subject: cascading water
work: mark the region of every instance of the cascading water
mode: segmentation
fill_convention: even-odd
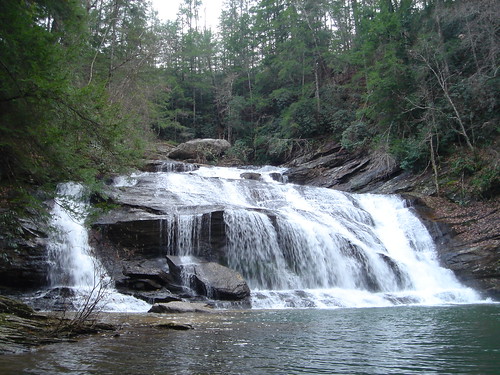
[[[62,286],[85,287],[94,285],[98,276],[95,271],[100,267],[90,255],[87,232],[83,224],[86,215],[87,205],[83,198],[83,186],[73,183],[67,183],[58,185],[57,196],[51,214],[53,231],[51,232],[48,244],[48,256],[51,267],[49,275],[51,286]]]
[[[217,210],[222,211],[226,237],[225,252],[227,265],[241,273],[252,290],[252,306],[258,308],[303,307],[337,307],[384,306],[396,304],[432,304],[473,302],[479,300],[477,293],[461,285],[450,271],[439,266],[434,245],[425,227],[398,196],[390,196],[349,194],[333,190],[282,183],[277,177],[283,170],[269,167],[253,170],[232,168],[202,167],[187,173],[145,173],[132,176],[132,180],[121,186],[152,189],[157,206],[168,213],[162,229],[167,252],[174,255],[199,255],[203,215]],[[251,172],[253,176],[250,180],[240,177]]]
[[[52,288],[64,288],[72,291],[68,296],[76,309],[80,309],[87,304],[97,303],[98,310],[109,311],[147,311],[150,306],[145,302],[117,293],[110,285],[110,279],[101,263],[92,254],[88,239],[88,235],[84,222],[88,212],[89,206],[84,197],[84,186],[74,183],[65,183],[58,186],[57,195],[51,214],[51,224],[52,230],[48,243],[48,259],[50,266],[49,278]]]

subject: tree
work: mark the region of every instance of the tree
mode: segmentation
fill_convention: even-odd
[[[3,2],[0,14],[0,79],[3,83],[0,92],[0,140],[1,175],[10,179],[43,183],[66,179],[91,180],[98,174],[132,163],[137,155],[140,139],[120,111],[119,107],[110,103],[102,81],[83,86],[82,64],[81,55],[88,56],[85,11],[80,1],[61,2],[55,1]]]

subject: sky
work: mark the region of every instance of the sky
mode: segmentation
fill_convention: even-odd
[[[215,28],[218,23],[218,20],[222,6],[223,0],[203,0],[203,4],[200,10],[200,17],[201,19],[200,26],[203,26],[206,18],[207,26],[210,27]],[[161,20],[175,20],[178,12],[179,4],[184,0],[151,0],[154,9],[158,11],[158,15]]]

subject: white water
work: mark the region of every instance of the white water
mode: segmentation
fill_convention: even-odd
[[[271,173],[283,173],[283,169],[266,168],[253,170],[231,168],[203,167],[198,170],[184,173],[146,173],[134,175],[125,183],[121,181],[120,186],[151,189],[158,206],[169,214],[163,229],[168,252],[177,255],[197,255],[200,250],[199,238],[204,214],[218,209],[224,211],[224,221],[227,240],[226,250],[228,266],[242,273],[252,290],[252,305],[256,308],[312,307],[318,308],[384,306],[399,304],[441,304],[478,302],[480,297],[472,289],[463,287],[450,271],[439,266],[434,245],[425,227],[399,197],[393,196],[347,194],[334,190],[285,184],[272,180]],[[239,175],[245,172],[256,172],[262,175],[261,181],[243,180]],[[186,213],[185,207],[197,208],[198,214]]]
[[[151,307],[146,302],[118,293],[110,286],[111,281],[103,266],[92,254],[92,250],[89,244],[87,230],[84,224],[88,212],[89,206],[84,197],[84,189],[81,185],[73,183],[65,183],[58,186],[57,195],[54,206],[51,212],[51,224],[52,230],[48,243],[48,259],[51,266],[49,275],[50,283],[53,288],[63,287],[70,288],[75,295],[72,301],[77,309],[81,308],[89,301],[98,303],[97,311],[119,311],[142,312],[146,311]]]

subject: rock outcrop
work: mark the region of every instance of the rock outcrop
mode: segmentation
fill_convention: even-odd
[[[167,155],[170,159],[181,160],[195,162],[199,162],[212,161],[223,155],[231,146],[227,140],[219,139],[195,139],[179,145]]]
[[[148,172],[188,172],[197,170],[200,166],[198,164],[186,163],[180,161],[166,160],[151,160],[146,163],[141,170]]]
[[[478,202],[467,207],[455,205],[444,198],[425,196],[418,199],[410,198],[411,202],[430,231],[436,244],[441,264],[445,267],[453,270],[456,276],[465,284],[478,290],[488,297],[500,300],[500,234],[497,227],[500,222],[500,205],[499,201]]]
[[[391,155],[381,152],[367,153],[363,151],[350,152],[337,143],[333,142],[328,142],[318,149],[294,159],[285,165],[290,168],[285,174],[289,182],[300,184],[329,188],[350,192],[363,193],[379,193],[384,194],[407,193],[417,190],[424,194],[434,194],[435,190],[430,179],[418,178],[402,170]]]
[[[47,235],[41,225],[38,225],[32,221],[20,219],[18,223],[16,236],[3,230],[4,228],[0,228],[0,288],[12,289],[16,291],[42,288],[47,285],[48,279],[48,268],[46,243]]]

